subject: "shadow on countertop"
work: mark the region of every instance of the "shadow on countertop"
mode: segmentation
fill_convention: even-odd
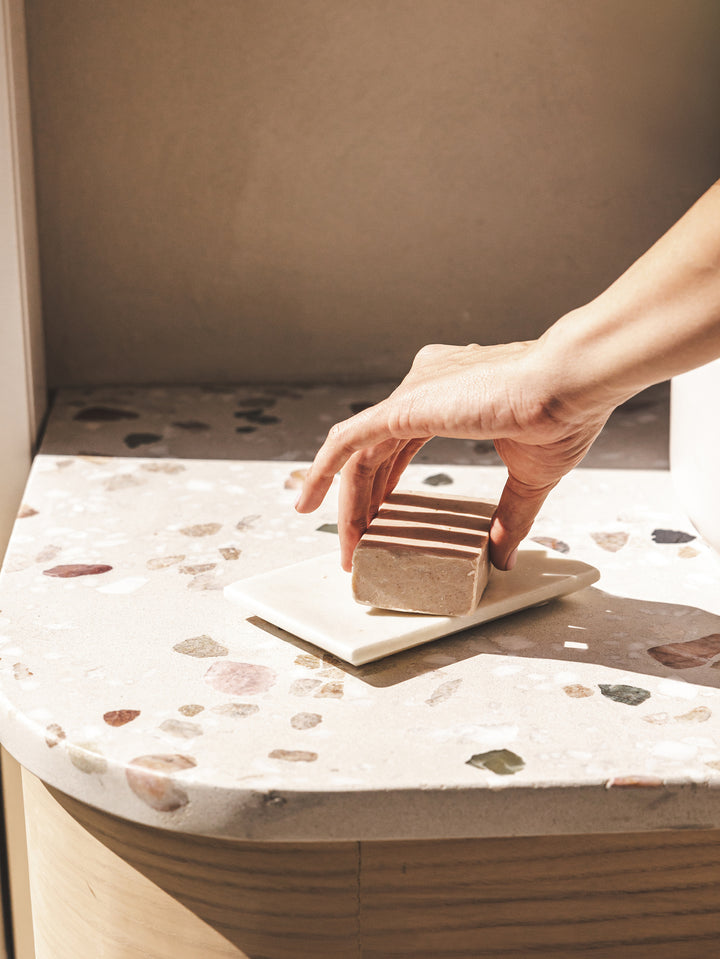
[[[359,667],[352,666],[283,630],[254,616],[248,622],[307,652],[312,653],[373,687],[393,686],[459,662],[484,655],[531,659],[578,665],[587,663],[642,675],[675,679],[720,689],[720,616],[692,606],[632,599],[613,595],[593,586],[572,595],[554,600],[544,606],[525,610],[413,648]]]

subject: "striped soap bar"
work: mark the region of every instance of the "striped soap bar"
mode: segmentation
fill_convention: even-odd
[[[449,616],[469,615],[478,605],[489,576],[489,528],[496,505],[466,497],[408,492],[396,492],[388,496],[357,546],[353,558],[353,596],[358,603],[391,610]]]

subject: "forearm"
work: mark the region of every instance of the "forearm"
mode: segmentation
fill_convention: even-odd
[[[643,388],[720,356],[720,180],[671,229],[602,294],[583,307],[562,318],[545,333],[539,344],[558,376],[563,391],[571,400],[591,397],[614,406]]]

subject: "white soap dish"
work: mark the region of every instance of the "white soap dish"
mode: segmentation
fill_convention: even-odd
[[[591,585],[601,577],[598,570],[589,564],[548,553],[545,548],[527,541],[520,549],[517,564],[510,573],[493,570],[479,606],[468,616],[452,617],[387,611],[360,605],[352,597],[350,574],[341,569],[338,551],[248,578],[229,585],[224,590],[225,596],[245,609],[248,615],[255,615],[353,665],[360,665],[547,601]]]

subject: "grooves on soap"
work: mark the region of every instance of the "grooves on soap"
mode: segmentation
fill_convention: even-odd
[[[353,596],[358,603],[384,609],[449,616],[469,615],[478,606],[489,577],[489,528],[496,504],[467,497],[413,492],[395,492],[387,497],[357,546],[353,558]]]

